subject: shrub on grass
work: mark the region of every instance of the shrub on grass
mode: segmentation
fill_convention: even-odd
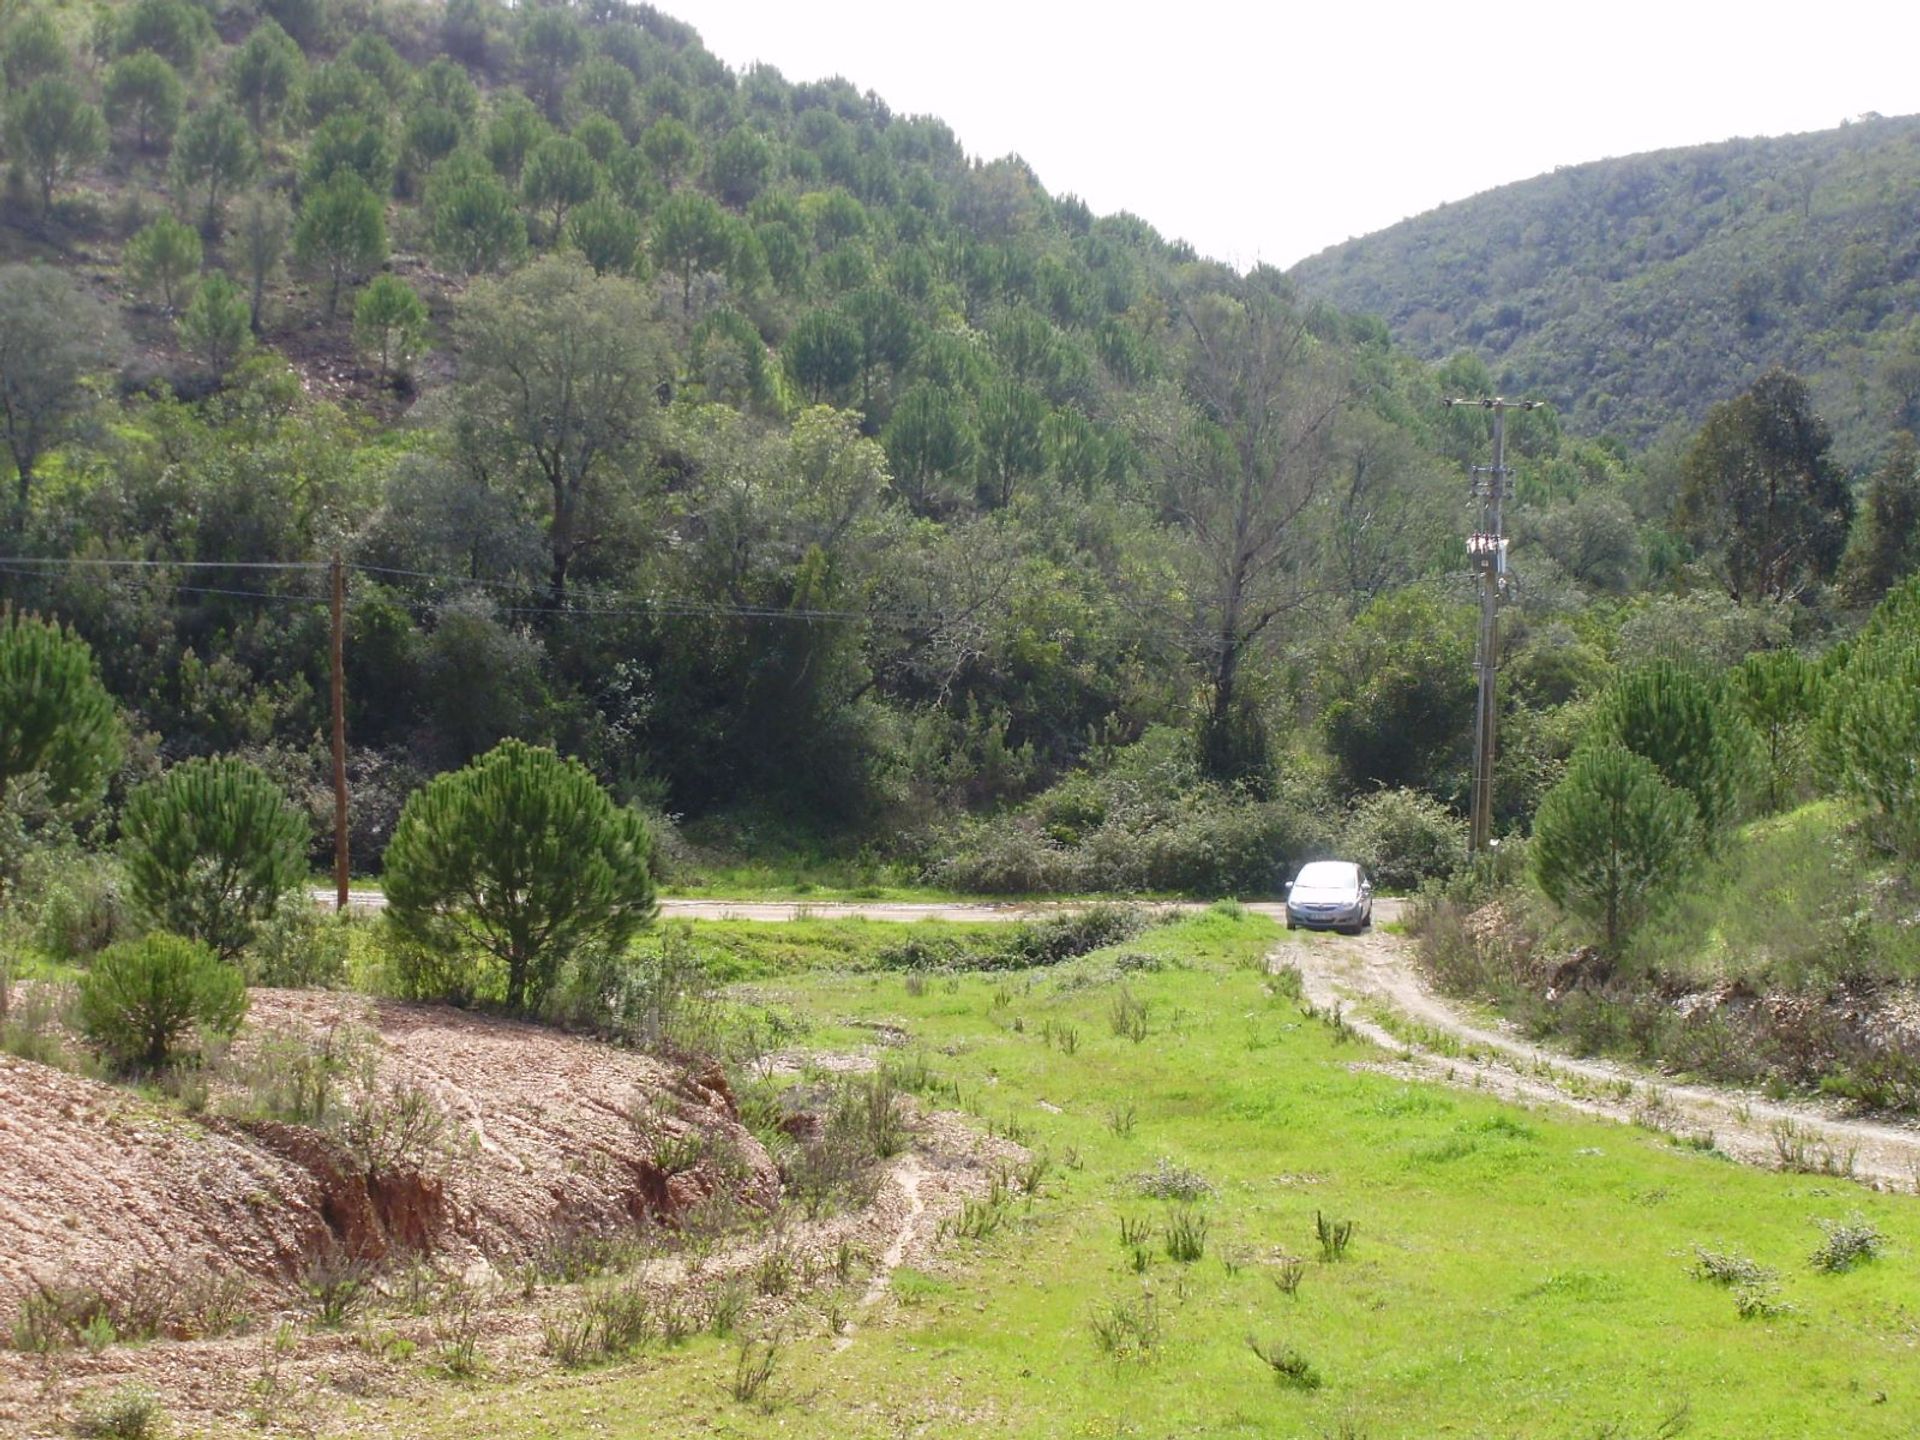
[[[1181,1206],[1169,1214],[1165,1229],[1166,1250],[1169,1258],[1177,1263],[1188,1264],[1197,1262],[1204,1256],[1209,1228],[1209,1222],[1204,1214],[1190,1206]]]
[[[1152,1198],[1192,1203],[1209,1197],[1216,1193],[1216,1187],[1197,1170],[1174,1163],[1170,1158],[1163,1156],[1158,1159],[1153,1170],[1133,1176],[1133,1183],[1140,1194]]]
[[[1088,1323],[1097,1347],[1102,1353],[1117,1358],[1150,1359],[1159,1348],[1162,1337],[1162,1324],[1155,1294],[1150,1285],[1143,1284],[1139,1296],[1133,1299],[1113,1301],[1091,1313]]]
[[[1316,1236],[1324,1262],[1330,1263],[1343,1259],[1350,1245],[1355,1226],[1353,1220],[1333,1220],[1316,1210],[1315,1214]]]
[[[78,987],[81,1030],[112,1064],[123,1070],[159,1071],[181,1050],[183,1040],[196,1029],[231,1036],[244,1016],[248,997],[241,974],[202,945],[172,934],[159,933],[114,946],[101,953]]]
[[[1719,1253],[1695,1244],[1696,1262],[1690,1272],[1695,1278],[1710,1281],[1728,1287],[1761,1285],[1772,1281],[1777,1273],[1736,1252]]]
[[[1809,1259],[1815,1268],[1831,1274],[1844,1273],[1878,1258],[1884,1246],[1884,1235],[1862,1216],[1856,1213],[1844,1222],[1819,1222],[1826,1238]]]
[[[1320,1375],[1305,1356],[1294,1347],[1274,1339],[1263,1340],[1251,1335],[1247,1339],[1248,1348],[1267,1365],[1281,1383],[1301,1390],[1316,1390],[1323,1384]]]
[[[1095,905],[1076,913],[1057,916],[1016,927],[1006,941],[1002,952],[1013,969],[1058,964],[1134,937],[1147,927],[1150,918],[1138,907],[1119,905]]]

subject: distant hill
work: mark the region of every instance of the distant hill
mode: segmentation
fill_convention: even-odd
[[[1807,375],[1851,465],[1871,459],[1894,427],[1920,427],[1920,116],[1874,117],[1832,130],[1774,139],[1747,139],[1573,166],[1485,193],[1322,252],[1291,271],[1304,292],[1342,308],[1381,316],[1397,339],[1430,358],[1472,349],[1485,360],[1503,386],[1554,399],[1571,425],[1644,444],[1670,422],[1697,423],[1708,407],[1743,388],[1775,363]]]

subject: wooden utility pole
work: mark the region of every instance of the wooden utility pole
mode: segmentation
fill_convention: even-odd
[[[337,910],[344,911],[349,903],[350,873],[345,727],[344,634],[345,575],[342,557],[337,551],[330,562],[332,755],[335,820],[335,874]]]
[[[1474,771],[1471,796],[1470,857],[1483,856],[1491,842],[1497,721],[1496,667],[1498,636],[1498,607],[1507,587],[1507,540],[1503,531],[1504,503],[1512,496],[1511,473],[1505,464],[1505,414],[1509,409],[1530,410],[1542,407],[1541,401],[1511,401],[1498,397],[1488,399],[1448,399],[1446,406],[1473,405],[1493,413],[1493,464],[1471,467],[1472,495],[1479,505],[1476,530],[1468,536],[1468,550],[1478,578],[1480,613],[1476,660],[1478,684],[1474,742]]]

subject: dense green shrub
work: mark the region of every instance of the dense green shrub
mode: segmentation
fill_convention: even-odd
[[[1096,768],[1075,771],[1020,811],[990,819],[964,819],[942,832],[925,874],[932,883],[974,892],[1014,894],[1163,891],[1207,895],[1276,893],[1287,870],[1329,846],[1332,828],[1307,797],[1284,794],[1265,799],[1203,779],[1191,736],[1157,727],[1133,745],[1104,755]]]
[[[122,849],[134,902],[160,927],[206,943],[223,958],[232,959],[251,941],[255,932],[305,880],[309,821],[260,768],[239,759],[192,759],[133,792],[122,820]]]
[[[288,904],[261,927],[242,958],[249,981],[256,985],[295,988],[336,988],[346,983],[352,952],[352,939],[348,927],[355,922],[345,917],[325,918],[309,904]]]
[[[81,960],[132,934],[135,922],[123,872],[110,856],[89,855],[69,848],[37,856],[30,876],[23,879],[22,891],[34,890],[32,910],[34,942],[49,955],[63,961]]]
[[[925,881],[936,886],[987,895],[1063,893],[1075,890],[1078,872],[1074,855],[1042,833],[1033,820],[1016,816],[991,819],[963,819],[942,833],[924,872]]]
[[[1468,827],[1462,819],[1430,796],[1417,791],[1402,789],[1377,791],[1356,803],[1347,819],[1341,842],[1342,853],[1364,865],[1379,886],[1412,890],[1428,879],[1446,880],[1464,863]]]
[[[245,982],[237,969],[221,961],[209,948],[179,936],[157,932],[140,940],[111,946],[98,957],[79,985],[79,1014],[83,1033],[118,1069],[158,1070],[176,1056],[187,1036],[196,1029],[231,1036],[245,1015],[247,1000]]]
[[[1008,970],[1056,965],[1134,937],[1152,922],[1148,912],[1132,905],[1102,905],[1013,927],[989,939],[933,938],[916,937],[884,948],[875,955],[876,964],[888,969]]]

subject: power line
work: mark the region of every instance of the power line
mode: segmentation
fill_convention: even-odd
[[[0,556],[0,565],[42,568],[93,568],[166,570],[213,569],[273,571],[325,571],[329,566],[324,562],[274,561],[212,561],[162,560],[127,558]]]
[[[955,617],[948,612],[935,610],[867,610],[725,604],[681,597],[657,597],[635,592],[585,590],[567,605],[501,605],[501,613],[558,620],[640,618],[706,618],[843,623],[885,623],[911,627],[945,623]],[[330,570],[330,562],[178,561],[92,558],[0,557],[0,572],[34,578],[65,568],[143,571],[226,570],[320,573]],[[518,582],[352,563],[344,567],[370,576],[404,578],[457,588],[485,588],[523,593],[535,587]],[[181,594],[203,594],[298,603],[316,603],[320,597],[176,584],[171,589]]]

